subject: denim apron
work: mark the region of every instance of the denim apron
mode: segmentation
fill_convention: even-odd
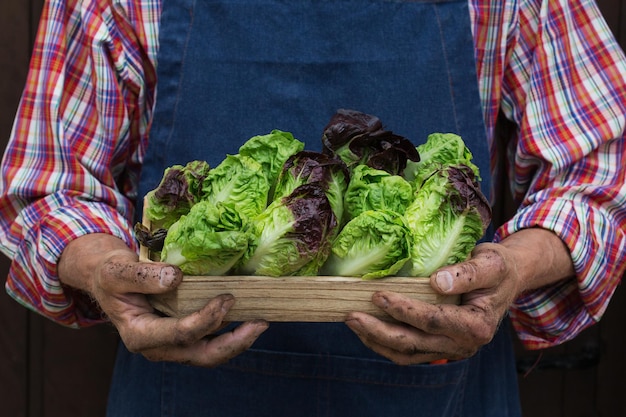
[[[213,167],[250,137],[277,129],[288,131],[305,143],[307,149],[320,150],[322,129],[338,108],[350,108],[378,116],[387,128],[419,144],[432,132],[454,132],[462,135],[474,154],[482,174],[484,191],[490,190],[487,144],[478,93],[467,0],[412,0],[165,0],[161,19],[158,76],[158,100],[139,195],[156,186],[167,166],[205,158]],[[442,365],[398,366],[371,351],[342,323],[273,323],[249,351],[212,370],[169,363],[152,363],[120,346],[111,388],[108,413],[109,417],[190,416],[242,417],[283,416],[410,416],[439,417],[450,416],[503,417],[520,415],[517,387],[509,325],[505,322],[492,342],[471,358]]]

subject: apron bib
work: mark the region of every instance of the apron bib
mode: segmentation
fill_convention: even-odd
[[[475,70],[474,51],[467,5],[465,1],[303,0],[246,0],[240,1],[164,0],[161,24],[157,100],[148,153],[143,170],[142,192],[154,188],[167,166],[204,157],[214,167],[229,153],[236,153],[240,145],[250,137],[279,129],[291,132],[311,150],[320,150],[322,129],[338,108],[350,108],[378,116],[388,128],[419,145],[432,132],[453,132],[461,135],[471,148],[481,172],[485,193],[489,190],[489,158]]]
[[[469,14],[466,1],[298,0],[165,0],[162,11],[158,65],[158,100],[140,187],[140,196],[157,185],[166,167],[202,158],[215,166],[252,136],[278,129],[291,132],[311,150],[320,150],[322,129],[338,108],[350,108],[378,116],[387,128],[420,144],[432,132],[453,132],[461,135],[468,144],[481,171],[483,189],[487,195],[490,185],[487,144],[477,86]],[[250,350],[220,367],[208,370],[168,363],[153,363],[120,347],[111,390],[109,416],[139,416],[372,416],[391,415],[504,417],[519,415],[516,379],[508,326],[504,325],[492,343],[471,359],[443,365],[399,367],[367,349],[343,323],[273,323]]]

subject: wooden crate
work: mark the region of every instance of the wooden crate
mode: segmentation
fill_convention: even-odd
[[[230,321],[243,321],[262,318],[271,321],[328,322],[343,321],[347,312],[354,311],[367,312],[381,319],[390,320],[388,315],[376,307],[371,301],[372,295],[378,290],[395,291],[416,299],[432,303],[458,303],[458,296],[442,296],[431,289],[429,278],[406,278],[392,277],[375,280],[364,280],[352,277],[335,277],[323,276],[301,277],[229,276],[185,276],[179,287],[173,291],[166,294],[151,296],[151,303],[156,309],[170,316],[179,317],[200,309],[211,298],[224,293],[234,294],[237,301],[226,317]]]

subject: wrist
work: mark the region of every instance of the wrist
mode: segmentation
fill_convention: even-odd
[[[520,293],[529,290],[536,289],[560,281],[574,277],[575,273],[569,250],[562,240],[552,231],[540,228],[527,228],[519,231],[507,237],[501,243],[507,250],[512,259],[519,282]]]
[[[84,291],[89,294],[93,294],[92,288],[95,275],[103,263],[115,257],[125,257],[131,260],[137,260],[137,254],[125,245],[124,241],[114,236],[102,233],[95,233],[82,236],[69,243],[63,251],[59,260],[57,267],[58,276],[63,285],[68,286],[76,290]]]

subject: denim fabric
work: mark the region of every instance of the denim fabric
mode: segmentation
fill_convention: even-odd
[[[205,369],[169,363],[157,363],[148,361],[140,355],[130,353],[120,344],[110,395],[108,417],[223,417],[272,417],[281,416],[314,417],[375,417],[382,416],[459,417],[521,417],[508,321],[506,321],[492,342],[470,359],[438,365],[399,366],[373,354],[351,355],[278,351],[255,348],[215,369]],[[340,324],[320,325],[300,324],[290,329],[302,333],[318,326],[321,330],[333,327],[348,329]],[[271,333],[280,324],[274,323],[259,341],[288,336],[285,332]],[[337,346],[352,336],[345,334],[343,340],[337,340]],[[292,341],[292,348],[299,348]],[[308,345],[303,351],[310,352]]]
[[[161,23],[157,101],[148,159],[144,168],[143,192],[157,186],[164,167],[204,157],[214,166],[228,153],[236,153],[239,146],[249,137],[278,129],[290,131],[311,150],[320,150],[322,129],[338,108],[351,108],[378,116],[388,128],[420,144],[432,132],[452,132],[460,134],[470,145],[483,175],[483,191],[489,191],[489,159],[476,78],[469,14],[466,1],[294,0],[241,0],[237,1],[165,0]]]
[[[453,132],[463,135],[480,167],[486,194],[489,189],[489,158],[477,86],[467,1],[298,0],[164,0],[160,37],[158,101],[140,189],[141,195],[157,185],[166,166],[203,158],[214,166],[251,136],[277,129],[289,131],[306,143],[306,149],[319,150],[322,130],[337,108],[351,108],[379,116],[386,127],[418,144],[431,132]],[[110,396],[109,417],[192,416],[432,416],[503,417],[520,415],[515,369],[509,330],[506,322],[493,341],[471,359],[442,365],[397,366],[372,352],[342,323],[273,323],[249,351],[213,370],[201,369],[175,364],[150,362],[120,346]]]

